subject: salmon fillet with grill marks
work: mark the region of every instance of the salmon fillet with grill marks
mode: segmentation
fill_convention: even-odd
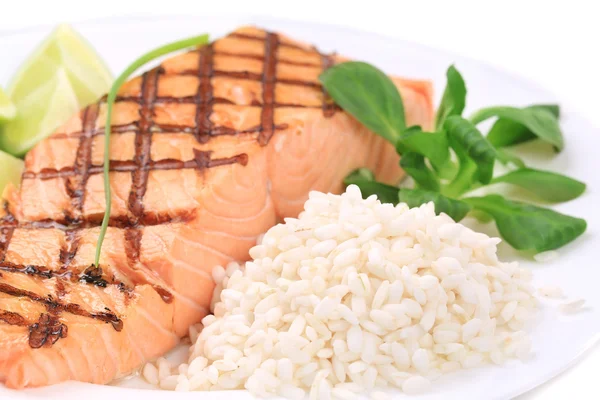
[[[103,100],[88,107],[28,153],[21,187],[6,194],[7,204],[0,217],[0,381],[13,388],[34,387],[72,380],[104,384],[129,373],[144,363],[170,350],[207,312],[213,290],[212,267],[245,258],[256,237],[284,217],[296,217],[311,190],[341,192],[343,178],[356,167],[371,167],[382,181],[396,183],[402,175],[394,148],[336,107],[318,84],[318,74],[341,59],[320,54],[315,48],[254,28],[242,28],[206,47],[168,59],[159,67],[129,81],[120,91],[112,122],[111,165],[112,208],[110,224],[102,251],[100,268],[91,267],[105,207],[102,170],[104,125],[106,106]],[[431,83],[393,78],[404,100],[408,124],[430,128],[432,118]]]

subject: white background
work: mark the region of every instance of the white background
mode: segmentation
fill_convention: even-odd
[[[500,67],[533,80],[556,94],[569,109],[575,109],[600,127],[600,24],[597,0],[543,1],[512,0],[492,1],[467,1],[329,0],[264,1],[258,0],[160,0],[101,0],[93,1],[39,0],[3,0],[0,5],[0,32],[24,29],[34,26],[126,15],[146,15],[259,14],[354,27],[453,51]],[[519,398],[519,400],[600,399],[600,387],[597,383],[600,369],[600,350],[597,345],[595,350],[586,356],[576,366],[544,386]],[[1,54],[0,62],[10,54]]]

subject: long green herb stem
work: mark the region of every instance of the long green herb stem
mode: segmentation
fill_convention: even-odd
[[[97,244],[94,265],[99,266],[102,245],[105,237],[111,215],[112,197],[109,172],[110,170],[110,146],[111,126],[113,106],[120,88],[131,75],[137,70],[149,62],[158,58],[176,51],[207,44],[209,39],[208,34],[203,34],[167,44],[157,48],[141,56],[126,68],[117,78],[113,84],[107,98],[107,103],[104,144],[104,164],[103,168],[105,199],[106,204],[105,211]]]

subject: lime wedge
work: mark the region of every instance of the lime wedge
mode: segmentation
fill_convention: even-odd
[[[58,127],[79,110],[79,103],[73,88],[64,69],[58,69],[44,84],[38,87],[26,97],[17,102],[18,112],[17,117],[5,125],[0,136],[0,148],[11,154],[19,157],[23,155],[38,142],[49,135]]]
[[[0,199],[2,196],[2,194],[7,184],[11,181],[15,186],[19,186],[21,176],[24,166],[24,162],[21,160],[1,151],[0,152]]]
[[[9,120],[13,119],[16,115],[17,111],[16,108],[10,100],[9,98],[4,92],[0,86],[0,123]]]
[[[22,156],[39,141],[45,138],[81,108],[95,101],[109,90],[112,82],[112,77],[108,69],[96,52],[83,38],[68,25],[59,25],[29,57],[16,74],[7,89],[7,93],[17,109],[17,116],[4,126],[4,131],[0,135],[0,148],[16,156]]]
[[[113,80],[111,73],[101,58],[91,45],[70,26],[65,24],[58,26],[27,59],[13,78],[7,90],[11,98],[15,102],[27,96],[48,79],[54,76],[57,70],[63,68],[66,72],[82,107],[92,103],[109,90]]]

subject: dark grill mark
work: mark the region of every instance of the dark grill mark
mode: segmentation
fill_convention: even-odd
[[[125,235],[125,248],[128,261],[129,265],[134,268],[139,261],[141,245],[142,233],[141,229],[130,228],[125,230],[124,237]]]
[[[173,294],[164,288],[159,286],[153,286],[153,289],[158,293],[161,298],[165,303],[170,304],[173,300]]]
[[[79,248],[79,240],[78,231],[74,229],[65,231],[65,245],[61,248],[60,253],[60,263],[63,269],[67,269],[76,255]]]
[[[36,266],[32,265],[18,265],[6,262],[2,262],[0,265],[0,271],[10,272],[15,273],[22,273],[28,275],[37,276],[46,279],[50,279],[55,276],[59,276],[64,277],[64,274],[56,273],[45,267]],[[70,272],[67,272],[68,276],[70,277]]]
[[[276,60],[279,43],[278,35],[268,32],[265,41],[265,54],[262,80],[263,106],[261,116],[261,126],[262,130],[258,137],[258,141],[261,146],[266,146],[270,140],[274,133],[274,109],[273,105],[275,101]]]
[[[136,135],[135,144],[136,152],[134,161],[137,168],[133,171],[132,180],[132,185],[129,197],[128,209],[131,214],[133,226],[139,224],[140,219],[144,212],[143,198],[147,190],[149,171],[145,168],[149,165],[151,148],[152,134],[151,130],[154,99],[156,96],[159,73],[159,69],[155,69],[143,75],[142,86],[142,105],[140,111],[140,116],[139,129]]]
[[[196,112],[195,131],[194,133],[199,143],[206,143],[210,139],[213,123],[209,120],[212,113],[214,99],[213,98],[213,88],[211,82],[214,71],[213,53],[212,44],[202,48],[199,53],[199,61],[198,74],[200,81],[197,93],[194,99],[197,105]]]
[[[150,171],[157,170],[188,169],[200,169],[195,160],[184,161],[172,159],[165,159],[156,161],[149,161],[147,165],[140,167],[133,161],[111,161],[110,172],[134,172],[138,170]],[[38,173],[29,172],[23,179],[38,179],[47,180],[73,176],[78,173],[70,167],[59,169],[47,169]],[[214,166],[228,164],[228,161],[236,156],[219,159],[213,159],[209,167]],[[103,165],[95,165],[89,168],[89,175],[103,174]],[[213,136],[229,134],[225,129],[216,129]],[[69,220],[71,225],[79,225],[82,220]],[[285,129],[286,125],[277,125],[275,129]],[[254,131],[259,131],[257,127]],[[4,225],[0,223],[0,226]]]
[[[67,293],[67,290],[65,285],[65,281],[61,278],[57,278],[55,288],[56,286],[56,295],[59,300],[62,300]]]
[[[326,118],[332,117],[339,108],[338,107],[333,100],[328,94],[324,87],[322,88],[323,96],[323,100],[322,107],[323,113]],[[324,71],[330,68],[334,63],[333,57],[330,55],[322,55],[321,60],[322,58],[322,70]]]
[[[194,127],[185,126],[170,124],[155,124],[153,128],[153,133],[168,134],[172,133],[177,134],[191,134],[193,135],[195,131]],[[242,132],[237,133],[251,133],[247,131]]]
[[[106,288],[109,284],[107,280],[103,276],[103,271],[101,267],[97,267],[92,265],[83,272],[80,277],[80,281],[94,285],[99,287]]]
[[[216,77],[226,77],[243,80],[260,81],[262,76],[263,75],[255,73],[248,71],[223,71],[216,70],[212,73]],[[187,75],[193,72],[185,73],[185,72],[181,75]]]
[[[125,247],[129,268],[133,271],[137,272],[136,267],[140,262],[140,258],[141,242],[143,234],[142,229],[138,228],[130,228],[125,230]],[[153,289],[158,293],[162,300],[168,303],[172,303],[172,295],[168,290],[158,285],[152,285]],[[135,279],[147,284],[151,283],[144,277],[140,278],[139,273]]]
[[[197,99],[197,96],[189,96],[185,97],[157,97],[155,101],[156,104],[172,103],[185,104],[196,104],[202,101]],[[237,105],[232,101],[225,98],[215,97],[213,96],[212,104],[218,104]]]
[[[17,288],[7,284],[0,283],[0,292],[16,297],[22,297],[27,298],[34,302],[44,305],[52,313],[57,314],[61,312],[65,312],[102,321],[106,323],[111,323],[116,331],[121,331],[123,326],[122,320],[116,316],[113,312],[108,309],[106,312],[98,312],[93,313],[82,309],[80,305],[71,303],[62,303],[56,300],[51,296],[44,297],[32,292]]]
[[[263,41],[266,39],[260,36],[243,33],[237,32],[233,32],[228,35],[228,37],[243,39],[259,41]],[[302,46],[291,43],[285,43],[285,42],[280,44],[281,47],[285,47],[292,48],[303,51],[309,53],[313,53],[315,50],[309,50]],[[268,37],[271,32],[266,32]]]
[[[213,76],[218,77],[226,77],[243,80],[257,81],[262,82],[263,80],[263,75],[257,73],[246,71],[229,71],[213,70]],[[283,79],[273,76],[272,81],[275,83],[282,83],[290,85],[299,86],[319,88],[322,86],[319,82],[298,80],[296,79]],[[189,71],[184,71],[178,75],[196,75],[198,71],[191,70]],[[277,60],[273,60],[273,64],[277,64]]]
[[[3,208],[5,213],[4,217],[0,218],[0,262],[4,261],[15,229],[17,225],[17,223],[13,215],[9,212],[8,208],[8,204],[4,201]]]
[[[75,220],[81,218],[83,211],[83,207],[85,199],[85,190],[89,175],[89,170],[91,166],[91,156],[93,135],[99,110],[99,104],[89,105],[83,112],[82,121],[82,128],[83,130],[76,156],[75,162],[72,168],[76,173],[71,178],[66,180],[66,190],[70,197],[74,212],[71,218]]]
[[[9,245],[13,234],[16,227],[13,226],[0,227],[0,262],[3,262],[5,260]]]
[[[66,338],[68,333],[68,329],[66,325],[62,324],[59,320],[57,316],[50,314],[42,313],[38,321],[29,327],[29,344],[31,348],[51,347],[57,341],[61,338]]]
[[[94,285],[103,288],[109,285],[117,285],[121,288],[126,288],[128,286],[114,278],[109,278],[103,271],[101,267],[90,266],[80,273],[70,270],[66,270],[54,271],[46,267],[31,265],[20,265],[4,262],[0,264],[0,271],[15,273],[19,273],[36,277],[43,279],[49,279],[56,278],[57,282],[57,291],[66,294],[65,282],[70,281],[71,283],[80,282]]]
[[[20,314],[8,311],[0,310],[0,321],[2,321],[10,325],[19,326],[27,326],[29,325],[25,318],[20,315]]]
[[[214,56],[225,56],[246,59],[251,59],[261,61],[263,61],[264,57],[259,55],[242,53],[234,53],[223,51],[214,52]],[[278,64],[306,67],[316,67],[316,68],[320,67],[320,64],[306,62],[287,60],[278,60]],[[260,38],[259,40],[265,40]],[[282,46],[286,46],[283,43]]]
[[[211,156],[211,151],[201,151],[194,149],[195,160],[197,167],[201,169],[208,168],[216,167],[231,164],[241,164],[242,166],[246,166],[248,162],[248,155],[244,153],[231,157],[219,159],[211,159],[210,154]]]
[[[118,134],[122,134],[126,133],[135,132],[138,128],[138,122],[133,123],[124,125],[111,125],[111,135]],[[77,138],[82,136],[85,134],[82,132],[74,131],[74,132],[58,134],[54,134],[43,140],[62,140],[70,138]],[[102,136],[105,132],[104,127],[95,129],[92,133],[92,136]],[[139,102],[139,99],[134,100]]]
[[[31,222],[21,222],[15,226],[6,226],[0,225],[0,230],[5,229],[24,229],[28,230],[35,229],[56,229],[62,231],[72,230],[77,232],[86,229],[97,228],[101,224],[102,215],[98,216],[90,216],[88,219],[74,223],[67,220],[46,220]],[[177,214],[171,213],[144,213],[141,219],[144,221],[144,226],[151,226],[175,223],[185,223],[191,221],[195,215],[195,210],[186,210]],[[109,221],[109,228],[125,229],[131,226],[129,218],[125,216],[114,216]],[[165,165],[163,169],[179,169],[183,163],[186,168],[191,164],[195,165],[188,168],[197,168],[195,159],[184,163],[176,160],[163,160],[158,162]],[[217,159],[211,161],[211,166],[215,163],[219,163],[228,159]],[[65,251],[62,256],[65,257]]]
[[[226,77],[243,80],[262,81],[262,74],[255,73],[247,71],[231,71],[213,70],[213,76],[218,77]],[[322,86],[319,82],[299,80],[293,79],[284,79],[278,78],[277,80],[274,76],[273,82],[278,83],[283,83],[296,86],[300,86],[320,88]],[[194,70],[190,70],[188,71],[184,71],[178,74],[183,76],[188,75],[197,75],[198,72]]]
[[[110,323],[117,332],[120,332],[123,328],[123,321],[119,318],[109,309],[105,307],[106,312],[91,313],[81,308],[80,304],[67,303],[69,304],[65,304],[63,310],[74,315],[95,319],[99,320],[106,323]]]

